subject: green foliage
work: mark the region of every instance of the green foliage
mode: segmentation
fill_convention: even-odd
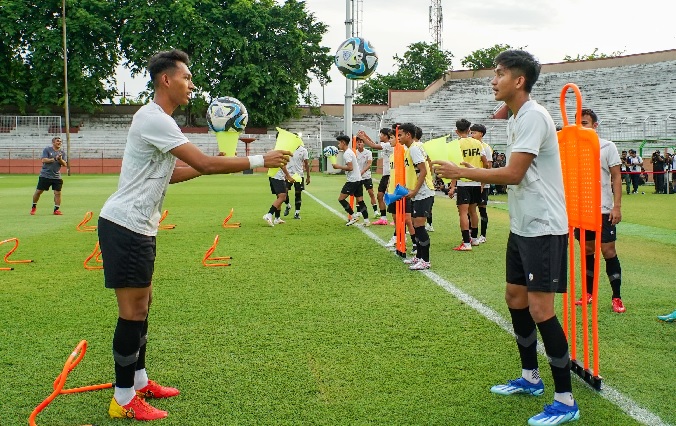
[[[366,80],[359,88],[356,100],[357,103],[383,105],[388,103],[388,90],[422,90],[430,84],[443,76],[446,71],[452,68],[452,62],[453,54],[449,51],[440,50],[436,44],[421,42],[410,44],[402,59],[397,55],[393,56],[397,67],[395,72],[385,75],[377,75]]]
[[[160,0],[149,3],[145,0],[124,0],[117,14],[124,23],[120,32],[120,44],[132,72],[138,73],[146,66],[148,58],[157,51],[177,48],[186,51],[191,57],[191,69],[199,97],[235,96],[247,106],[250,116],[249,125],[264,126],[276,124],[293,115],[300,95],[306,91],[313,75],[327,77],[332,61],[328,48],[320,45],[322,36],[327,30],[326,25],[316,21],[314,15],[306,10],[303,1],[290,0],[281,5],[272,0],[236,0],[227,2],[212,0]]]
[[[475,70],[495,68],[494,59],[498,54],[505,50],[512,49],[511,45],[505,44],[495,44],[494,46],[483,49],[478,49],[462,59],[461,64],[468,69]]]
[[[611,53],[607,54],[603,53],[598,53],[599,48],[595,48],[591,54],[583,55],[579,54],[574,58],[567,54],[562,61],[568,62],[572,62],[590,60],[619,57],[623,55],[626,51],[615,51]]]
[[[0,33],[4,39],[0,49],[0,60],[3,64],[0,74],[0,104],[17,105],[23,113],[28,105],[36,106],[39,112],[48,113],[51,107],[65,104],[62,33],[62,0],[48,0],[40,1],[4,0],[0,5]],[[78,0],[68,2],[66,10],[68,61],[69,104],[91,112],[104,100],[111,99],[115,92],[114,82],[115,67],[119,57],[117,46],[118,22],[110,18],[115,7],[114,2],[105,0]]]

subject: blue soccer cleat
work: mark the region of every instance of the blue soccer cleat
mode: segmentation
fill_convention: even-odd
[[[533,426],[540,426],[559,425],[578,420],[580,416],[580,413],[576,401],[572,407],[557,401],[554,401],[554,403],[550,405],[545,405],[543,412],[532,417],[528,420],[528,425]]]
[[[662,315],[658,316],[657,318],[662,321],[667,322],[672,322],[676,321],[676,310],[671,313],[672,314]]]
[[[503,385],[496,385],[491,388],[491,392],[502,395],[523,394],[528,394],[536,396],[541,396],[544,392],[544,383],[540,380],[534,384],[521,377],[517,379],[508,381],[508,383]]]

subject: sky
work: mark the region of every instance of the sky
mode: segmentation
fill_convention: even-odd
[[[626,55],[676,49],[676,27],[673,23],[673,15],[667,10],[668,0],[645,0],[625,3],[614,0],[539,0],[533,3],[520,0],[442,0],[443,25],[442,48],[453,53],[453,70],[462,70],[461,60],[476,50],[502,44],[525,49],[535,55],[543,64],[561,62],[565,56],[589,55],[598,47],[598,53],[622,52]],[[387,74],[395,71],[393,56],[403,56],[410,44],[421,41],[433,42],[429,29],[429,14],[430,0],[360,0],[359,7],[361,21],[360,34],[374,45],[379,58],[376,74]],[[323,38],[322,45],[329,47],[332,55],[345,38],[346,1],[341,0],[305,0],[307,10],[329,27]],[[344,103],[345,79],[333,66],[330,74],[332,81],[323,88],[315,80],[309,90],[316,96],[319,103]],[[131,78],[127,70],[120,67],[116,76],[121,91],[124,82],[127,93],[134,98],[145,86],[148,76]]]

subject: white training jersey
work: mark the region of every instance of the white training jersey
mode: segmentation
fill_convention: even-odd
[[[641,168],[640,164],[641,160],[638,156],[634,157],[628,156],[626,161],[630,168],[629,172],[641,172]]]
[[[346,165],[351,162],[352,166],[352,171],[345,171],[346,173],[347,182],[358,182],[362,180],[360,170],[359,170],[357,158],[354,152],[349,148],[344,151],[343,155],[343,159]]]
[[[369,162],[372,162],[373,158],[373,155],[371,151],[367,149],[365,149],[362,151],[357,150],[356,154],[357,158],[357,163],[360,171],[364,169]],[[369,167],[365,173],[361,174],[361,179],[363,180],[367,179],[371,179],[371,168]]]
[[[414,166],[418,166],[419,164],[424,163],[427,173],[431,173],[429,165],[427,162],[427,155],[421,143],[414,143],[409,148],[409,154]],[[435,195],[433,188],[428,187],[428,186],[424,180],[417,194],[411,200],[416,201],[421,200]],[[415,187],[415,182],[407,183],[407,187]]]
[[[621,161],[615,144],[609,140],[599,139],[600,145],[601,178],[601,182],[602,214],[609,214],[613,208],[614,200],[611,182],[611,177],[610,168],[616,166],[621,165]]]
[[[491,147],[486,143],[482,141],[482,144],[484,148],[484,154],[488,162],[492,162],[493,156],[493,151]],[[484,188],[490,188],[490,184],[486,184],[485,183]]]
[[[297,174],[304,178],[304,162],[309,159],[309,155],[307,150],[304,145],[300,145],[300,147],[295,151],[291,157],[287,166],[287,170],[291,176]]]
[[[381,142],[380,144],[382,148],[381,153],[378,157],[382,158],[382,162],[383,176],[388,176],[391,172],[391,168],[389,158],[394,152],[394,148],[391,142]]]
[[[525,237],[533,237],[547,235],[563,235],[568,233],[568,226],[560,155],[555,125],[549,113],[533,99],[523,104],[516,116],[510,117],[507,127],[507,140],[506,155],[508,164],[513,153],[523,153],[532,154],[535,156],[519,185],[508,185],[508,201],[511,233]]]
[[[143,106],[135,113],[128,133],[117,190],[103,205],[100,216],[108,220],[139,234],[150,236],[156,236],[161,215],[160,213],[167,188],[175,167],[176,159],[169,151],[187,142],[187,137],[183,134],[173,118],[156,103],[152,102]]]

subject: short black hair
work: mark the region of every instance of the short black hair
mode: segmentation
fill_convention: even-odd
[[[349,136],[342,134],[336,137],[337,142],[338,141],[344,141],[348,146],[351,140]]]
[[[469,130],[471,125],[471,123],[467,120],[463,118],[456,121],[456,129],[461,132],[465,132]]]
[[[598,121],[598,117],[596,113],[591,109],[589,108],[584,108],[581,111],[581,113],[580,117],[581,119],[584,115],[588,115],[591,117],[592,121],[592,123],[597,123]]]
[[[422,130],[419,126],[415,126],[416,131],[415,132],[415,139],[419,140],[421,139],[423,135],[423,131]]]
[[[514,49],[506,50],[497,55],[494,61],[496,66],[501,65],[505,68],[513,72],[515,71],[525,77],[525,92],[530,93],[533,86],[538,80],[541,68],[541,65],[533,55],[526,51]]]
[[[155,79],[165,71],[172,70],[177,68],[177,62],[181,62],[189,66],[189,57],[187,53],[177,49],[173,49],[168,51],[162,51],[154,55],[149,59],[147,69],[149,73],[151,81],[155,84],[156,83]]]
[[[391,137],[392,134],[392,130],[389,128],[382,128],[381,130],[380,128],[380,133],[388,137]]]
[[[471,125],[470,130],[473,131],[481,132],[483,136],[484,135],[485,135],[487,131],[486,127],[482,124],[481,124],[476,123]]]
[[[410,123],[405,123],[399,126],[400,133],[401,132],[406,132],[412,135],[413,136],[415,136],[416,132],[416,127],[414,124]]]

